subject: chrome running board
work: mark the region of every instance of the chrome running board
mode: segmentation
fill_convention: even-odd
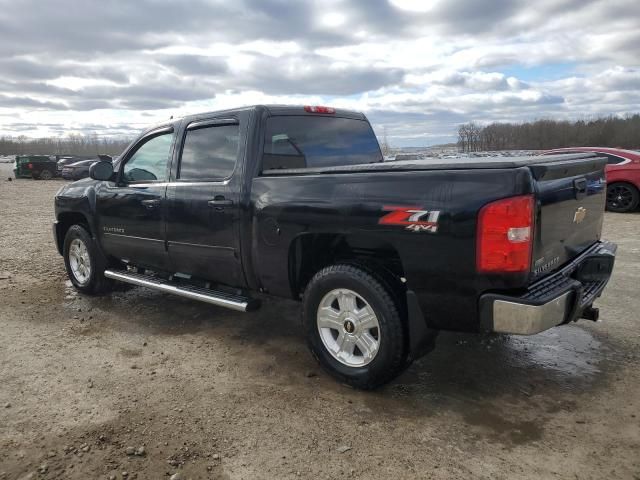
[[[232,294],[217,290],[188,285],[180,285],[167,280],[128,271],[119,271],[107,270],[103,273],[105,277],[119,281],[149,288],[166,293],[173,294],[194,300],[200,301],[214,305],[228,308],[234,310],[244,312],[256,309],[259,305],[259,301],[245,296]]]

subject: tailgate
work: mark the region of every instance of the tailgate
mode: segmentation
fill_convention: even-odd
[[[601,234],[606,195],[605,167],[607,158],[591,157],[557,162],[535,164],[530,166],[536,185],[536,195],[539,205],[536,224],[531,268],[534,278],[539,278],[557,269],[575,257],[599,239]]]

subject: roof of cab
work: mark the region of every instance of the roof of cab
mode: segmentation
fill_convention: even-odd
[[[341,109],[335,108],[335,113],[329,114],[308,112],[304,109],[304,105],[291,105],[269,104],[267,105],[255,105],[223,110],[204,112],[189,115],[179,118],[173,119],[172,122],[183,120],[189,121],[214,116],[229,114],[229,115],[240,112],[250,110],[261,111],[267,114],[276,116],[285,115],[320,116],[350,118],[362,120],[367,119],[363,113],[351,110]],[[157,128],[161,126],[166,126],[169,122],[163,122],[151,128]]]
[[[304,105],[258,105],[252,108],[264,108],[270,115],[301,115],[334,117],[351,118],[362,120],[366,119],[364,114],[356,111],[331,107],[334,109],[334,113],[319,113],[307,112]]]

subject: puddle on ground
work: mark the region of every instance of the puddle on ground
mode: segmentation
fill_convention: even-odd
[[[520,392],[527,396],[538,394],[550,388],[580,392],[590,388],[602,373],[609,349],[593,336],[591,332],[576,325],[567,325],[531,336],[483,335],[444,333],[438,338],[436,349],[432,353],[416,362],[399,380],[398,385],[403,385],[415,395],[429,395],[435,392],[444,392],[455,397],[462,390],[479,399],[503,394]]]
[[[521,445],[537,441],[542,437],[544,430],[544,421],[538,417],[532,420],[522,420],[518,418],[511,420],[503,413],[499,412],[493,412],[486,408],[472,408],[463,412],[462,416],[467,426],[479,427],[479,432],[483,432],[491,440],[511,446]]]
[[[381,390],[362,398],[368,408],[379,414],[413,418],[452,414],[461,418],[461,426],[471,434],[478,435],[508,447],[537,441],[543,436],[545,423],[556,413],[575,409],[575,396],[587,393],[596,388],[604,386],[612,363],[607,361],[611,350],[587,330],[574,324],[557,328],[534,336],[479,335],[450,333],[442,333],[433,352],[415,363],[402,376]]]

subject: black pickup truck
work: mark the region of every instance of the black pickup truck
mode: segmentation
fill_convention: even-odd
[[[359,388],[373,388],[393,378],[414,359],[432,349],[438,330],[532,334],[582,318],[597,320],[598,310],[592,306],[610,278],[617,246],[600,240],[605,204],[605,159],[589,154],[550,156],[384,162],[375,136],[365,116],[359,113],[326,107],[257,106],[184,117],[147,130],[129,146],[116,162],[98,162],[91,167],[91,177],[64,186],[56,195],[54,237],[72,283],[83,293],[107,291],[113,281],[127,282],[242,311],[259,306],[251,291],[302,300],[302,324],[311,350],[325,369],[342,381]]]

